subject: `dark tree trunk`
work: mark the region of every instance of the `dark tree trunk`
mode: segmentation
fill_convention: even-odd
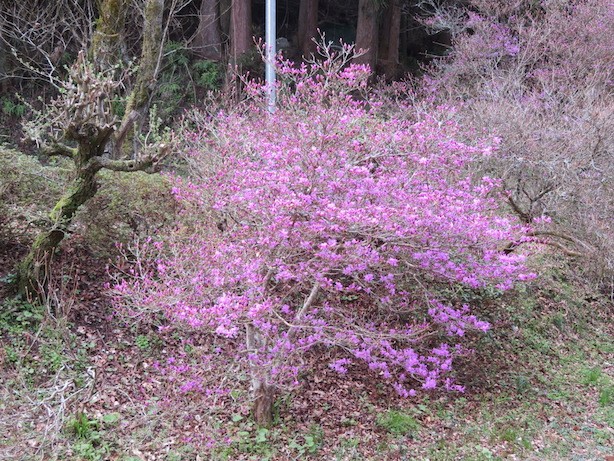
[[[399,67],[399,50],[401,22],[401,9],[400,0],[389,0],[384,15],[381,29],[380,30],[380,40],[378,66],[388,78],[395,78]]]
[[[199,25],[193,41],[193,50],[199,57],[216,61],[220,61],[222,57],[222,41],[221,39],[218,6],[219,4],[218,0],[203,0],[199,12]]]
[[[375,0],[359,0],[358,22],[357,27],[356,48],[365,50],[365,54],[355,60],[359,63],[368,64],[374,71],[377,60],[378,44],[378,8]]]
[[[252,33],[251,0],[232,0],[231,5],[230,43],[230,56],[233,64],[236,64],[238,58],[252,47],[253,42]]]
[[[317,36],[318,18],[318,0],[301,0],[300,2],[298,31],[298,46],[302,53],[306,57],[315,52],[316,48],[316,44],[313,42],[313,38]]]

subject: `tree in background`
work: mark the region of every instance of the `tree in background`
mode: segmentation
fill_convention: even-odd
[[[252,30],[252,9],[251,0],[232,0],[231,4],[230,39],[230,58],[232,63],[236,63],[237,59],[252,48],[254,44]]]
[[[150,96],[155,85],[164,38],[163,29],[164,0],[146,0],[145,9],[143,43],[139,68],[136,77],[136,82],[128,98],[126,113],[121,121],[115,116],[112,104],[113,98],[119,97],[119,88],[122,83],[117,77],[118,67],[103,68],[108,64],[117,60],[122,36],[116,17],[109,13],[118,8],[124,8],[126,4],[117,0],[106,0],[100,6],[101,16],[99,23],[104,31],[95,36],[90,53],[95,64],[89,62],[84,51],[80,52],[78,59],[70,69],[68,80],[59,83],[61,91],[58,97],[43,111],[25,125],[25,132],[41,146],[41,153],[52,156],[61,156],[71,159],[74,165],[73,180],[50,214],[48,227],[35,240],[26,256],[18,267],[16,283],[20,294],[27,297],[44,295],[49,277],[49,264],[54,252],[69,231],[69,227],[77,210],[97,193],[98,186],[96,175],[102,168],[126,172],[151,169],[169,150],[170,146],[157,138],[155,132],[151,137],[155,142],[147,142],[139,148],[138,152],[129,148],[129,160],[111,159],[107,150],[112,146],[118,154],[138,123],[147,113]],[[154,130],[158,122],[154,119],[149,129]],[[110,34],[111,27],[115,33]]]
[[[106,0],[99,3],[99,11],[97,23],[92,39],[92,45],[90,50],[92,59],[96,67],[100,71],[104,71],[127,59],[125,39],[125,34],[126,18],[131,0]]]
[[[579,269],[612,296],[614,278],[613,223],[614,209],[614,163],[611,158],[614,147],[614,102],[612,96],[612,64],[614,60],[614,37],[610,31],[614,18],[614,9],[608,0],[543,1],[538,3],[527,1],[507,3],[490,0],[472,0],[469,11],[456,5],[440,6],[439,2],[433,2],[427,25],[435,31],[448,30],[454,38],[452,51],[446,58],[434,61],[428,80],[432,93],[440,102],[457,105],[462,100],[460,113],[465,124],[493,132],[502,139],[500,153],[484,162],[484,168],[504,178],[509,192],[508,202],[511,208],[524,221],[536,226],[535,233],[540,242],[581,262]]]
[[[308,57],[316,51],[316,44],[314,40],[318,35],[318,12],[319,0],[301,0],[299,12],[297,37],[298,41],[297,45],[300,52],[306,57]]]
[[[377,61],[379,30],[379,21],[378,14],[380,7],[380,2],[377,0],[360,0],[358,8],[358,17],[356,37],[356,45],[357,49],[362,49],[366,51],[361,57],[359,57],[357,62],[367,64],[371,69],[375,69]]]
[[[200,57],[219,62],[222,58],[223,46],[220,29],[220,14],[219,9],[220,5],[218,0],[203,0],[200,7],[198,17],[199,23],[198,28],[193,39],[192,50]]]
[[[397,76],[399,65],[399,50],[402,12],[401,5],[401,0],[389,0],[383,13],[383,17],[380,30],[378,60],[378,68],[382,70],[386,77],[393,78]]]

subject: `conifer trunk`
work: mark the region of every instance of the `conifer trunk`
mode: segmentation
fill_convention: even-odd
[[[216,61],[220,61],[222,57],[222,43],[219,25],[218,0],[203,0],[200,7],[199,14],[199,25],[196,33],[194,37],[194,42],[193,49],[196,54],[202,58]]]
[[[358,22],[357,27],[356,48],[365,50],[365,54],[356,59],[356,62],[369,65],[374,72],[377,60],[378,46],[378,8],[375,0],[359,0]]]
[[[317,36],[318,16],[318,0],[300,0],[298,31],[298,46],[304,56],[308,57],[311,53],[315,52],[316,46],[312,39]]]
[[[231,4],[230,45],[232,64],[236,65],[238,58],[250,49],[253,43],[251,28],[252,23],[251,12],[251,0],[232,0]]]
[[[378,58],[379,62],[379,66],[386,76],[391,79],[395,78],[398,71],[399,59],[400,32],[401,28],[401,9],[400,0],[389,0],[386,7],[380,31],[379,54]]]

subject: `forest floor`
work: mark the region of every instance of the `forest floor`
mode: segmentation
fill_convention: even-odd
[[[328,350],[312,352],[304,360],[311,362],[299,388],[278,397],[274,425],[268,429],[256,427],[248,415],[246,377],[234,372],[215,338],[179,330],[161,332],[141,323],[128,323],[111,311],[107,289],[108,277],[105,265],[82,249],[65,250],[55,266],[54,297],[44,309],[10,301],[0,287],[0,460],[304,460],[614,460],[614,354],[613,304],[579,282],[566,279],[569,268],[554,258],[539,262],[543,275],[535,282],[497,300],[475,300],[481,315],[493,324],[492,332],[472,338],[475,353],[458,364],[458,380],[467,386],[465,394],[426,393],[409,400],[400,399],[365,370],[354,370],[342,377],[326,367]],[[203,379],[227,380],[233,391],[220,397],[184,387],[193,375],[173,379],[164,371],[176,362],[198,364],[204,350],[218,355],[227,373],[199,376]],[[0,248],[0,277],[6,282],[19,248]]]

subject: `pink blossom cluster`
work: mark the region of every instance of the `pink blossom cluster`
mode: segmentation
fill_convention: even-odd
[[[475,158],[492,153],[493,145],[483,141],[464,143],[461,128],[438,112],[417,121],[377,115],[377,100],[353,97],[352,91],[364,90],[368,69],[358,66],[335,68],[325,64],[295,68],[286,63],[280,67],[282,84],[277,112],[268,114],[261,84],[250,84],[246,110],[219,114],[190,137],[189,161],[195,174],[189,179],[175,178],[174,194],[183,206],[183,221],[163,245],[149,246],[154,259],[141,264],[133,277],[115,287],[122,301],[164,312],[171,319],[227,337],[233,345],[250,328],[256,335],[247,348],[236,346],[236,360],[276,385],[296,385],[306,351],[316,346],[334,347],[338,355],[329,367],[342,374],[359,361],[405,396],[412,396],[417,388],[463,390],[451,380],[452,359],[464,351],[460,342],[467,331],[486,331],[490,325],[472,315],[469,305],[453,305],[438,295],[439,288],[462,285],[472,289],[491,287],[506,291],[517,281],[533,277],[523,266],[523,255],[503,252],[507,242],[525,240],[527,231],[504,215],[497,204],[499,181],[489,177],[471,178],[470,167]]]

